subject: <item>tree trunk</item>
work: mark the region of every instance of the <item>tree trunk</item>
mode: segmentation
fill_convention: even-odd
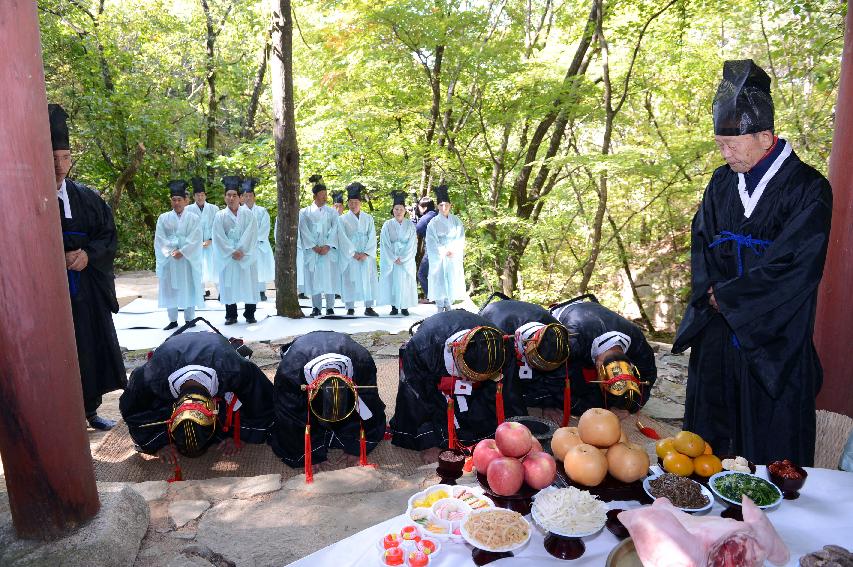
[[[214,30],[213,18],[207,0],[201,0],[206,22],[206,80],[208,88],[208,113],[206,119],[207,126],[205,150],[207,163],[207,185],[210,186],[213,182],[213,169],[210,163],[215,153],[216,131],[216,116],[218,105],[216,90],[215,57],[215,46],[216,34]]]
[[[631,270],[627,251],[618,229],[612,217],[607,212],[608,221],[613,232],[621,262],[630,286],[635,303],[637,305],[641,318],[646,326],[648,331],[655,332],[654,326],[651,320],[647,314],[640,297]]]
[[[245,139],[250,137],[254,128],[254,123],[260,97],[263,87],[264,79],[271,46],[271,40],[269,32],[266,36],[264,47],[259,57],[258,68],[255,78],[251,97],[241,131],[241,137]]]
[[[273,99],[275,152],[278,214],[277,218],[275,262],[275,279],[277,292],[276,309],[279,316],[298,318],[303,316],[297,297],[296,260],[298,229],[300,174],[299,165],[299,153],[296,134],[294,100],[292,58],[293,23],[290,0],[270,0],[272,11],[272,39],[271,82]]]
[[[420,188],[420,196],[428,195],[431,181],[432,165],[431,147],[440,114],[441,92],[441,67],[443,59],[444,49],[442,45],[436,47],[435,54],[435,62],[431,71],[425,64],[424,66],[430,82],[432,97],[432,102],[430,114],[430,120],[425,139],[425,154],[423,160],[423,167]]]

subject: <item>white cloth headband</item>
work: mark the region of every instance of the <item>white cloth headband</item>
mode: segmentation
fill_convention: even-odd
[[[593,362],[602,353],[618,345],[626,355],[631,344],[631,340],[629,336],[620,332],[614,331],[609,331],[597,337],[592,341],[591,354]]]
[[[197,365],[187,365],[173,372],[168,378],[170,390],[173,397],[177,399],[180,394],[180,389],[183,384],[190,380],[197,382],[205,388],[206,388],[211,396],[217,396],[219,386],[217,374],[215,370],[208,367]]]

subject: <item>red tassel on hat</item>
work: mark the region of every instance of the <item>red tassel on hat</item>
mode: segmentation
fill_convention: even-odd
[[[654,440],[658,440],[662,438],[660,436],[655,429],[649,427],[643,426],[641,422],[637,421],[636,424],[637,429],[645,436]]]
[[[448,440],[448,449],[455,449],[457,446],[457,442],[455,426],[454,401],[452,397],[448,397],[447,414]]]
[[[497,386],[496,397],[496,402],[495,400],[496,407],[497,423],[498,425],[502,424],[505,420],[504,405],[503,400],[503,396],[502,392],[503,386],[502,382],[498,382]]]
[[[305,481],[308,484],[313,482],[312,458],[312,453],[310,433],[310,424],[306,424],[304,437],[305,439],[304,443],[305,447],[304,463]]]
[[[564,388],[563,413],[563,418],[561,423],[561,427],[566,427],[568,426],[571,414],[571,397],[570,378],[568,372],[568,365],[566,365],[566,376]]]

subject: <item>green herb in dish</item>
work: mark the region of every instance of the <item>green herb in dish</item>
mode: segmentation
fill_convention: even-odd
[[[779,499],[779,494],[776,488],[772,484],[765,480],[755,476],[741,473],[735,473],[716,478],[714,482],[714,487],[718,493],[731,500],[739,503],[742,499],[742,495],[745,494],[758,506],[767,506],[772,504]]]

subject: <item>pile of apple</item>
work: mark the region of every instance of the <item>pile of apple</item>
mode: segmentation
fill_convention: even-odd
[[[572,481],[585,486],[593,487],[599,485],[605,478],[608,473],[617,480],[628,483],[644,478],[647,474],[650,462],[649,457],[644,448],[637,444],[629,442],[621,428],[620,420],[614,413],[602,408],[592,408],[583,413],[576,427],[559,428],[553,435],[551,445],[554,457],[563,462],[566,473]]]
[[[551,455],[543,451],[541,445],[524,425],[516,422],[503,422],[496,430],[494,439],[484,439],[477,444],[473,453],[473,464],[477,471],[486,475],[489,487],[496,495],[509,496],[517,493],[524,483],[537,490],[547,487],[554,481],[556,474],[556,463]]]

